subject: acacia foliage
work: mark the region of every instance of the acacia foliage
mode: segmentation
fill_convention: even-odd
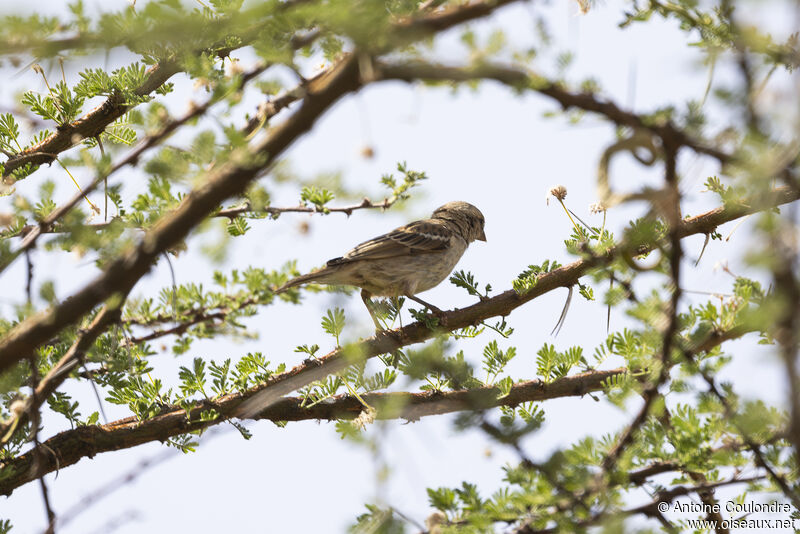
[[[798,505],[797,453],[800,442],[800,381],[797,364],[800,312],[795,205],[779,210],[799,197],[796,130],[775,118],[759,96],[776,72],[792,71],[800,60],[795,35],[782,42],[740,20],[736,3],[638,2],[626,6],[622,25],[646,24],[652,16],[677,20],[691,45],[701,47],[709,64],[734,65],[738,78],[709,96],[725,106],[727,123],[708,132],[703,101],[636,114],[605,98],[594,80],[570,80],[568,55],[556,56],[557,69],[544,69],[538,57],[551,52],[544,19],[537,49],[513,50],[501,31],[477,33],[467,24],[514,2],[318,1],[253,2],[215,0],[200,7],[164,0],[99,14],[76,1],[67,16],[5,16],[0,25],[0,50],[11,65],[30,60],[53,65],[105,51],[127,50],[136,59],[113,69],[87,68],[72,82],[38,66],[48,91],[26,91],[0,119],[3,208],[0,235],[0,275],[15,262],[31,261],[28,252],[36,247],[54,258],[71,250],[93,258],[98,275],[70,299],[59,299],[47,281],[31,288],[0,321],[0,393],[2,397],[0,488],[4,494],[89,455],[158,440],[190,453],[208,427],[229,422],[247,439],[251,433],[235,417],[268,418],[279,424],[310,418],[336,421],[336,431],[355,440],[373,420],[459,411],[458,425],[478,429],[518,452],[520,462],[505,469],[503,488],[489,495],[473,484],[429,489],[431,532],[483,532],[506,528],[519,532],[575,531],[602,524],[612,527],[640,515],[667,531],[688,527],[656,506],[688,494],[713,507],[716,489],[729,485]],[[399,329],[397,302],[380,307],[389,332],[361,342],[346,338],[347,317],[341,309],[328,310],[320,320],[331,346],[297,344],[310,361],[291,370],[257,352],[217,360],[194,355],[176,377],[152,376],[153,343],[169,340],[174,354],[190,354],[197,339],[249,334],[243,321],[279,298],[297,304],[310,286],[277,297],[272,290],[297,272],[289,257],[281,270],[221,268],[211,279],[167,286],[153,299],[136,294],[136,284],[154,265],[184,251],[186,238],[216,227],[207,221],[223,221],[228,240],[247,240],[251,229],[293,211],[325,215],[403,204],[427,176],[401,163],[395,174],[380,178],[386,198],[358,202],[353,191],[298,179],[279,159],[339,98],[381,80],[475,85],[487,79],[558,102],[573,122],[589,112],[618,127],[598,165],[599,212],[642,199],[649,209],[619,235],[576,219],[564,246],[577,260],[568,265],[537,257],[499,292],[462,270],[449,280],[478,302],[439,318],[413,309],[415,323]],[[507,367],[518,351],[506,316],[549,290],[577,286],[581,296],[624,311],[636,325],[612,334],[599,347],[538,348],[534,376],[513,376]],[[749,259],[767,274],[770,284],[735,275],[729,295],[692,307],[681,301],[685,279],[691,275],[680,240],[697,232],[718,240],[717,225],[757,212],[763,245]],[[541,462],[531,460],[520,441],[545,421],[548,398],[590,392],[630,412],[630,423],[605,436],[588,436]],[[780,407],[743,399],[716,375],[736,356],[724,353],[725,342],[747,335],[774,346],[783,361],[789,399]],[[721,171],[704,185],[719,197],[719,210],[685,219],[676,160],[683,150],[716,161]],[[625,152],[663,175],[659,187],[623,193],[610,189],[609,161]],[[67,392],[73,380],[91,380],[106,402],[128,407],[132,417],[99,426],[99,412],[75,402]],[[176,116],[164,103],[178,75],[207,88],[207,100]],[[372,505],[355,521],[354,530],[392,532],[412,529],[394,509]],[[469,59],[456,65],[436,61],[436,35],[452,28],[459,32]],[[78,185],[73,173],[85,179],[79,194],[61,199],[38,171],[46,164],[56,164]],[[40,424],[42,409],[63,415],[73,430],[55,436]],[[273,206],[271,192],[288,183],[297,190],[298,206]],[[461,338],[485,339],[483,353],[475,358],[458,348]],[[121,177],[129,169],[147,188],[130,195]],[[660,281],[642,293],[637,279],[647,271]],[[264,104],[244,114],[242,101],[260,94]],[[409,378],[419,391],[398,392],[398,377]],[[262,400],[257,410],[240,411],[252,398]],[[212,128],[200,118],[211,115],[223,126]],[[248,71],[235,58],[255,58]],[[184,147],[169,142],[177,131]],[[219,257],[225,241],[209,254]],[[698,518],[721,519],[703,511]]]

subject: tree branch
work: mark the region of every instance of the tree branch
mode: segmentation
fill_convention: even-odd
[[[50,233],[55,227],[56,223],[77,205],[84,198],[116,172],[129,165],[135,165],[139,160],[144,152],[155,146],[183,125],[205,113],[212,106],[219,101],[218,98],[211,98],[203,104],[195,106],[182,117],[178,119],[171,120],[165,124],[156,132],[144,138],[134,150],[104,173],[98,173],[94,180],[84,187],[67,202],[54,210],[37,225],[28,227],[19,246],[0,266],[0,273],[7,268],[19,254],[34,247],[39,236],[44,233]],[[256,77],[266,69],[265,65],[260,65],[242,76],[242,84],[246,83]],[[96,226],[100,229],[109,223],[101,223]],[[279,110],[283,108],[275,108]]]
[[[9,157],[4,164],[3,177],[26,164],[40,165],[54,161],[60,153],[74,146],[84,139],[94,137],[100,134],[113,122],[134,107],[125,103],[119,95],[112,95],[101,104],[80,118],[68,124],[59,125],[58,130],[35,145]],[[415,40],[450,28],[464,22],[489,15],[499,7],[513,3],[520,0],[499,0],[470,3],[464,6],[457,6],[422,16],[409,17],[395,24],[394,29],[396,34],[406,40]],[[170,78],[181,71],[181,67],[177,61],[169,59],[158,62],[147,70],[147,79],[133,92],[140,97],[148,95],[164,84]],[[315,40],[320,33],[312,30],[305,35],[290,40],[290,46],[295,50],[305,47]],[[301,2],[284,2],[282,9],[287,8]],[[235,48],[220,50],[219,55],[230,54]],[[241,46],[246,46],[250,39],[243,39]]]
[[[144,421],[131,417],[104,425],[84,426],[60,433],[44,442],[38,464],[34,466],[33,450],[5,462],[1,461],[0,494],[9,495],[17,488],[50,472],[72,465],[82,459],[100,453],[128,448],[152,441],[162,441],[180,434],[201,430],[224,420],[201,420],[200,413],[212,409],[227,417],[234,415],[240,405],[253,393],[252,389],[246,392],[226,395],[215,401],[205,401],[198,404],[188,413],[180,407],[164,407],[164,413]],[[467,410],[478,410],[501,406],[515,406],[524,402],[579,396],[603,389],[603,384],[611,377],[626,373],[626,368],[587,372],[555,380],[549,383],[535,380],[515,384],[504,398],[499,388],[490,386],[468,390],[428,393],[369,393],[361,395],[366,402],[377,409],[377,417],[383,419],[401,418],[413,421],[428,415],[437,415]],[[298,397],[284,398],[252,418],[277,421],[327,420],[354,419],[362,412],[364,406],[354,397],[339,395],[309,407],[304,406],[305,399]]]
[[[755,464],[765,470],[769,477],[780,489],[787,498],[791,500],[796,509],[800,509],[800,496],[787,480],[771,466],[761,449],[761,445],[754,440],[746,429],[738,421],[739,415],[731,404],[726,395],[718,388],[714,379],[708,372],[699,366],[691,352],[683,351],[684,355],[706,382],[711,393],[715,396],[722,406],[726,417],[740,432],[742,440],[753,454]],[[790,430],[787,434],[787,438],[791,437],[791,425]]]
[[[143,238],[140,244],[109,265],[106,271],[65,301],[46,311],[29,318],[14,328],[0,340],[0,372],[27,356],[32,350],[67,326],[73,324],[94,307],[116,293],[126,293],[148,272],[156,257],[185,238],[196,225],[213,212],[224,199],[240,194],[300,136],[310,130],[317,118],[344,95],[357,90],[363,85],[359,63],[360,51],[346,56],[316,79],[309,81],[301,107],[283,123],[274,127],[266,138],[252,147],[251,158],[245,161],[229,162],[212,171],[205,181],[189,193],[175,210],[161,219]],[[443,12],[414,19],[400,26],[393,37],[402,40],[411,40],[430,34],[432,30],[425,30],[429,16],[437,21],[430,26],[440,31],[462,22],[488,14],[514,0],[505,0],[498,2],[482,2],[454,7]]]
[[[248,204],[238,207],[224,209],[219,211],[214,214],[215,217],[224,217],[233,218],[246,213],[266,213],[270,215],[277,216],[284,213],[307,213],[311,214],[328,213],[342,213],[349,216],[355,211],[363,209],[380,209],[385,210],[392,206],[398,199],[395,195],[390,198],[385,198],[379,202],[372,201],[368,198],[364,198],[360,203],[342,207],[320,208],[315,205],[310,206],[306,205],[300,205],[292,207],[278,207],[268,206],[258,209],[254,209]]]
[[[275,217],[285,213],[302,213],[315,214],[342,213],[349,216],[355,211],[366,209],[380,209],[384,210],[389,208],[398,200],[395,196],[385,198],[379,202],[364,198],[361,202],[347,206],[319,208],[315,205],[310,206],[302,205],[287,207],[266,206],[257,209],[248,204],[220,210],[212,214],[213,217],[226,218],[233,218],[250,213],[265,213]],[[73,229],[59,226],[55,220],[44,226],[40,225],[25,225],[16,232],[8,235],[0,235],[0,240],[18,237],[26,237],[32,232],[36,231],[40,234],[56,234],[70,231]],[[109,221],[82,225],[81,228],[89,229],[95,231],[102,231],[120,218],[112,217]],[[82,190],[81,199],[87,190]],[[282,105],[278,110],[283,109]],[[180,122],[185,122],[182,118]]]
[[[131,417],[105,425],[79,427],[48,439],[43,450],[52,450],[53,454],[45,457],[46,463],[39,462],[43,471],[33,470],[31,451],[1,464],[0,494],[9,494],[16,488],[49,472],[75,463],[84,457],[92,457],[97,453],[133,447],[151,441],[162,441],[179,434],[198,431],[232,417],[285,421],[351,419],[357,417],[364,407],[356,398],[339,395],[311,406],[304,406],[305,399],[297,397],[280,398],[259,410],[245,407],[256,398],[259,406],[264,403],[260,395],[266,391],[274,392],[275,384],[285,388],[289,378],[300,377],[304,380],[309,378],[311,369],[325,368],[325,372],[315,379],[321,379],[328,374],[342,369],[350,363],[342,355],[342,348],[321,359],[309,361],[244,392],[226,395],[214,401],[202,401],[188,413],[180,407],[164,407],[164,413],[144,421]],[[448,413],[456,411],[486,409],[502,405],[515,406],[523,402],[538,401],[567,396],[579,396],[602,389],[607,379],[628,372],[622,368],[603,371],[592,371],[555,380],[549,383],[534,380],[513,385],[508,395],[501,398],[499,388],[489,387],[434,393],[368,393],[361,396],[369,405],[377,408],[377,418],[401,418],[415,420],[424,416]],[[735,329],[736,336],[712,332],[695,346],[696,352],[709,350],[718,344],[747,333],[747,329]],[[225,417],[214,420],[200,419],[200,413],[213,409]],[[634,483],[656,473],[644,468],[639,474],[633,473],[630,480]],[[357,346],[366,352],[381,341],[372,338]],[[382,339],[393,339],[390,333],[382,333]],[[402,330],[421,326],[417,323]]]
[[[404,346],[425,341],[435,336],[437,332],[420,323],[416,322],[394,331],[383,331],[370,338],[351,346],[335,350],[311,364],[303,364],[272,378],[262,385],[263,393],[242,406],[242,414],[255,413],[286,395],[313,382],[340,371],[353,362],[345,356],[349,354],[357,354],[364,359],[391,352]],[[592,269],[608,264],[615,258],[625,254],[640,254],[643,250],[640,244],[622,243],[601,256],[592,256],[577,261],[540,276],[535,286],[524,295],[510,290],[467,307],[446,312],[440,321],[451,331],[477,324],[492,317],[509,315],[512,311],[530,301],[556,288],[572,286]],[[676,227],[676,235],[682,238],[692,235],[710,233],[719,225],[750,213],[791,202],[800,198],[800,192],[789,188],[779,188],[759,199],[751,199],[746,205],[724,206],[682,221]],[[657,245],[652,242],[645,250],[650,250]]]
[[[665,177],[666,187],[674,201],[669,203],[671,210],[666,216],[669,230],[669,257],[671,284],[671,296],[668,309],[668,322],[662,336],[662,346],[659,356],[660,369],[656,380],[643,391],[644,404],[631,422],[618,437],[614,445],[604,457],[601,463],[602,471],[598,476],[598,480],[608,475],[614,470],[619,459],[624,451],[633,441],[636,434],[647,419],[655,402],[660,397],[659,388],[667,381],[672,364],[671,353],[675,335],[678,330],[678,305],[682,292],[680,280],[680,274],[682,254],[681,238],[679,234],[680,224],[680,198],[677,187],[676,162],[678,147],[665,143]]]
[[[663,502],[670,503],[679,497],[695,493],[708,491],[731,485],[749,483],[765,479],[764,474],[747,477],[737,477],[713,483],[698,484],[693,486],[680,486],[659,492],[654,500],[645,504],[624,510],[608,512],[604,511],[599,512],[591,517],[573,524],[574,529],[583,529],[598,524],[607,519],[615,517],[628,517],[642,514],[650,517],[654,517],[661,513],[657,506]],[[563,531],[561,526],[551,528],[537,529],[532,528],[528,525],[524,525],[514,531],[514,534],[553,534]]]
[[[107,327],[119,321],[121,311],[124,301],[124,297],[110,305],[107,305],[100,311],[86,330],[80,332],[74,342],[61,358],[38,384],[33,384],[34,392],[25,402],[24,410],[17,418],[13,417],[7,421],[0,422],[0,445],[6,442],[13,433],[7,433],[9,429],[16,427],[21,429],[34,410],[39,410],[40,406],[47,400],[70,375],[80,362],[88,349]]]
[[[376,66],[377,75],[386,80],[398,80],[408,82],[423,80],[460,82],[476,80],[493,80],[513,88],[533,90],[551,98],[559,103],[564,110],[576,108],[602,115],[617,125],[650,131],[664,140],[670,140],[676,145],[689,147],[700,154],[711,156],[723,164],[733,162],[732,156],[709,145],[705,142],[691,137],[669,121],[654,122],[646,120],[642,115],[624,110],[611,101],[602,99],[595,94],[587,92],[579,93],[570,92],[559,82],[554,82],[521,68],[485,63],[474,66],[458,67],[432,63],[419,62],[397,63],[379,62]]]
[[[101,104],[80,118],[68,124],[60,125],[55,132],[36,144],[8,158],[4,164],[3,177],[7,176],[15,170],[27,164],[39,165],[54,161],[60,153],[74,146],[84,139],[98,136],[112,123],[134,107],[125,103],[120,96],[115,94],[109,97]],[[148,95],[162,85],[180,70],[178,62],[167,60],[158,63],[149,68],[147,72],[147,79],[133,92],[139,96],[144,96]]]
[[[100,105],[69,124],[58,125],[56,131],[35,145],[9,157],[4,164],[3,177],[7,176],[13,171],[26,164],[40,165],[53,162],[61,152],[66,151],[85,139],[98,136],[112,123],[136,105],[127,105],[119,94],[112,94]],[[182,68],[178,61],[170,58],[161,60],[148,69],[146,80],[132,92],[138,96],[147,96],[165,83],[174,75],[180,72]],[[312,31],[304,35],[291,39],[288,44],[294,51],[311,44],[318,36],[318,32]],[[214,50],[219,57],[226,57],[237,48],[245,46],[252,40],[252,36],[244,36],[240,45],[236,47],[227,47]],[[290,0],[279,4],[277,9],[284,10],[303,2]],[[245,14],[239,22],[233,22],[234,28],[249,16]],[[249,35],[258,32],[257,27],[244,33]],[[77,39],[69,38],[60,42],[66,44]],[[195,55],[200,55],[204,51],[198,50]]]

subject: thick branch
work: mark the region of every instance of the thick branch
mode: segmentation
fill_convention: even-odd
[[[4,164],[3,176],[7,176],[13,171],[27,164],[38,165],[54,161],[60,153],[74,146],[84,139],[98,136],[113,122],[122,116],[133,107],[125,103],[121,96],[116,94],[109,97],[101,104],[82,117],[68,124],[60,125],[55,132],[36,144],[10,157]],[[147,72],[147,79],[133,92],[139,96],[145,96],[154,91],[180,70],[176,61],[162,61],[152,66]]]
[[[214,211],[222,200],[242,193],[253,180],[279,157],[296,139],[306,133],[326,110],[345,94],[358,90],[362,85],[358,53],[346,56],[320,77],[308,83],[302,105],[290,118],[270,131],[269,135],[253,147],[251,160],[230,162],[212,171],[204,182],[188,194],[175,210],[161,219],[144,237],[139,245],[111,264],[105,272],[64,302],[19,324],[0,341],[0,372],[27,356],[32,350],[67,326],[73,324],[97,305],[116,293],[127,293],[139,279],[148,272],[156,257],[185,238],[193,228]],[[460,6],[429,16],[436,19],[435,28],[440,31],[464,21],[486,15],[510,0],[502,2],[482,2]],[[408,40],[425,35],[426,17],[420,17],[399,28],[395,38]]]
[[[34,394],[26,399],[24,410],[17,419],[13,418],[7,421],[0,422],[0,444],[4,443],[5,439],[10,438],[12,434],[7,434],[8,429],[15,427],[22,428],[34,410],[38,411],[41,406],[58,388],[69,377],[71,372],[81,361],[85,353],[108,326],[119,321],[124,299],[120,299],[111,306],[104,307],[97,315],[87,329],[80,332],[74,342],[57,363],[50,370],[41,382],[36,385]]]
[[[345,93],[357,89],[359,82],[357,65],[353,57],[348,57],[323,79],[312,85],[302,107],[288,120],[274,129],[268,137],[256,147],[254,159],[239,166],[229,163],[215,170],[202,185],[188,194],[175,211],[161,219],[144,237],[138,246],[114,262],[98,277],[70,298],[50,309],[26,320],[11,331],[0,342],[0,372],[23,358],[42,342],[57,334],[61,329],[73,323],[101,302],[117,292],[127,293],[140,278],[146,274],[159,254],[182,240],[196,224],[214,211],[222,200],[244,191],[248,184],[298,137],[308,130],[320,114]]]
[[[516,2],[518,0],[489,0],[469,3],[462,5],[449,6],[439,11],[428,14],[412,16],[398,22],[396,26],[398,33],[406,39],[419,39],[431,34],[442,32],[457,25],[490,15],[499,8]]]
[[[113,93],[103,103],[80,118],[68,124],[59,125],[56,131],[35,145],[9,157],[4,164],[3,177],[7,176],[14,170],[27,164],[39,165],[53,162],[60,153],[76,145],[84,139],[98,136],[113,122],[135,106],[126,104],[121,95]],[[132,92],[138,96],[146,96],[160,87],[174,75],[181,71],[181,65],[175,59],[163,59],[147,70],[147,79]],[[291,39],[289,45],[294,51],[310,44],[318,37],[319,32],[311,31],[304,35]],[[260,30],[257,26],[240,35],[243,47],[252,39],[252,35]],[[226,47],[213,50],[220,57],[226,57],[237,48]],[[279,4],[278,10],[284,10],[300,2],[290,0]],[[253,15],[244,15],[240,22],[232,21],[226,22],[232,27],[240,26],[242,21]],[[78,37],[60,41],[62,45],[72,42],[80,42],[82,38]],[[58,45],[59,41],[52,41],[50,45]]]
[[[39,165],[53,162],[60,153],[74,146],[84,139],[98,136],[107,127],[133,107],[125,103],[120,95],[111,95],[103,103],[80,118],[68,124],[58,126],[57,131],[38,143],[8,158],[4,165],[3,176],[7,176],[13,171],[27,164]],[[458,6],[422,16],[412,17],[394,24],[395,34],[408,42],[435,33],[442,31],[464,22],[489,15],[499,7],[519,1],[517,0],[499,0],[494,2],[477,2],[463,6]],[[133,92],[139,96],[145,96],[150,94],[182,69],[176,60],[163,60],[151,67],[147,72],[148,78]],[[296,50],[308,45],[320,34],[312,30],[306,34],[290,40],[290,46]],[[233,49],[219,50],[220,57],[234,50]],[[291,6],[294,2],[286,2],[284,6]]]
[[[425,341],[435,336],[437,332],[418,322],[394,331],[385,331],[352,346],[335,350],[312,364],[301,365],[271,379],[263,385],[264,392],[242,407],[243,413],[255,413],[286,395],[313,382],[340,371],[352,362],[346,356],[356,354],[365,359],[394,351],[404,346]],[[622,255],[642,252],[641,246],[622,243],[601,256],[594,256],[576,261],[540,276],[535,286],[524,295],[510,290],[467,307],[446,312],[441,321],[451,331],[477,324],[492,317],[509,315],[512,311],[526,303],[556,288],[572,286],[592,269],[610,263],[614,258]],[[791,202],[800,198],[800,192],[786,188],[781,188],[743,205],[717,208],[706,213],[680,221],[675,233],[681,238],[696,234],[705,234],[714,231],[717,226],[750,213]],[[651,243],[650,249],[657,244]]]
[[[152,441],[162,441],[177,435],[202,429],[221,421],[200,421],[201,412],[212,409],[226,416],[234,414],[242,403],[254,393],[251,391],[227,395],[213,402],[209,401],[199,404],[188,414],[180,407],[165,408],[165,413],[144,421],[131,417],[104,425],[85,426],[60,433],[43,443],[45,453],[36,467],[33,461],[33,450],[3,464],[0,480],[0,494],[9,495],[18,487],[56,469],[67,467],[86,457],[92,457],[98,453],[128,448]],[[534,380],[513,385],[507,396],[499,398],[500,390],[495,387],[490,387],[434,393],[371,393],[362,395],[365,401],[377,409],[377,417],[384,419],[400,418],[414,420],[430,415],[437,415],[459,411],[486,409],[502,405],[515,406],[524,402],[583,395],[589,392],[602,390],[606,379],[627,372],[622,368],[603,371],[592,371],[555,380],[550,383]],[[253,418],[277,421],[325,420],[354,419],[364,408],[356,398],[340,395],[310,407],[304,407],[304,399],[296,397],[282,399]]]
[[[348,365],[338,350],[319,361],[313,360],[275,377],[265,385],[255,386],[246,392],[227,395],[213,402],[202,402],[188,414],[181,408],[167,408],[165,413],[142,422],[132,417],[102,426],[82,427],[57,435],[45,442],[45,450],[54,451],[41,471],[33,469],[31,452],[9,461],[1,468],[5,475],[0,478],[0,494],[9,494],[17,487],[55,469],[76,463],[83,457],[90,457],[99,452],[123,449],[193,431],[197,431],[225,420],[201,421],[198,416],[201,412],[212,409],[226,417],[244,417],[277,421],[296,421],[310,419],[345,419],[357,417],[364,408],[357,399],[347,396],[338,396],[305,408],[301,398],[280,398],[260,410],[244,407],[257,398],[256,406],[263,406],[265,388],[287,387],[287,378],[309,378],[309,369],[324,367],[326,372],[320,378],[334,370],[333,365]],[[414,420],[424,416],[464,410],[481,410],[502,405],[515,406],[526,401],[538,401],[567,396],[579,396],[602,389],[604,381],[626,372],[625,368],[605,371],[593,371],[544,383],[538,380],[515,384],[507,396],[499,398],[499,389],[491,387],[435,393],[371,393],[361,396],[372,406],[377,407],[377,418],[402,418]],[[735,334],[712,333],[695,345],[697,352],[711,350],[715,345],[744,334],[747,330],[735,329]],[[657,472],[646,468],[631,474],[631,482],[640,483]],[[361,348],[365,350],[364,343],[377,343],[374,338],[363,343]],[[384,339],[392,335],[383,333]]]
[[[205,113],[212,106],[218,102],[218,98],[211,98],[201,105],[195,106],[182,117],[168,121],[156,132],[144,138],[134,150],[104,173],[98,173],[94,180],[84,187],[67,202],[54,210],[37,225],[28,227],[19,246],[0,266],[0,272],[6,269],[19,254],[35,246],[37,240],[41,234],[50,232],[59,220],[72,210],[79,202],[103,183],[114,173],[130,165],[135,165],[146,151],[158,144],[183,125]],[[263,64],[242,75],[242,85],[256,77],[267,68]],[[98,230],[103,227],[99,223]],[[276,112],[283,108],[277,107]],[[103,226],[110,223],[101,223]]]
[[[587,92],[575,93],[568,90],[559,82],[552,82],[525,69],[486,63],[469,67],[456,67],[438,64],[418,62],[409,63],[381,63],[377,65],[378,75],[383,79],[411,82],[421,80],[461,82],[475,80],[492,80],[516,88],[526,88],[540,93],[557,101],[563,109],[575,108],[603,115],[617,125],[650,131],[665,140],[670,140],[676,145],[689,147],[699,153],[711,156],[724,164],[733,160],[730,155],[711,146],[700,140],[694,139],[670,122],[655,122],[646,120],[642,115],[624,110],[611,101],[602,99],[595,94]]]

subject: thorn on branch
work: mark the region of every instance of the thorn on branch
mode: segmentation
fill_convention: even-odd
[[[710,240],[711,233],[706,233],[705,236],[704,244],[703,245],[699,256],[694,264],[696,268],[702,258],[708,244]]]

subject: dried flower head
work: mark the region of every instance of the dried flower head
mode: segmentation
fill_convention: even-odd
[[[447,523],[447,516],[442,512],[437,510],[427,517],[425,521],[425,526],[431,534],[435,534],[441,532],[440,526]]]
[[[577,0],[578,5],[580,10],[580,14],[584,15],[588,13],[591,7],[592,3],[590,0]]]
[[[567,190],[565,186],[561,185],[557,185],[550,188],[546,196],[546,200],[549,205],[549,197],[552,196],[556,198],[560,201],[562,201],[566,198],[567,194]]]
[[[607,209],[602,203],[598,202],[597,202],[590,205],[589,208],[590,213],[595,214],[607,211]]]
[[[356,428],[363,429],[368,425],[373,423],[375,419],[377,413],[376,409],[370,406],[371,407],[365,407],[358,416],[358,417],[353,420],[353,424]]]

